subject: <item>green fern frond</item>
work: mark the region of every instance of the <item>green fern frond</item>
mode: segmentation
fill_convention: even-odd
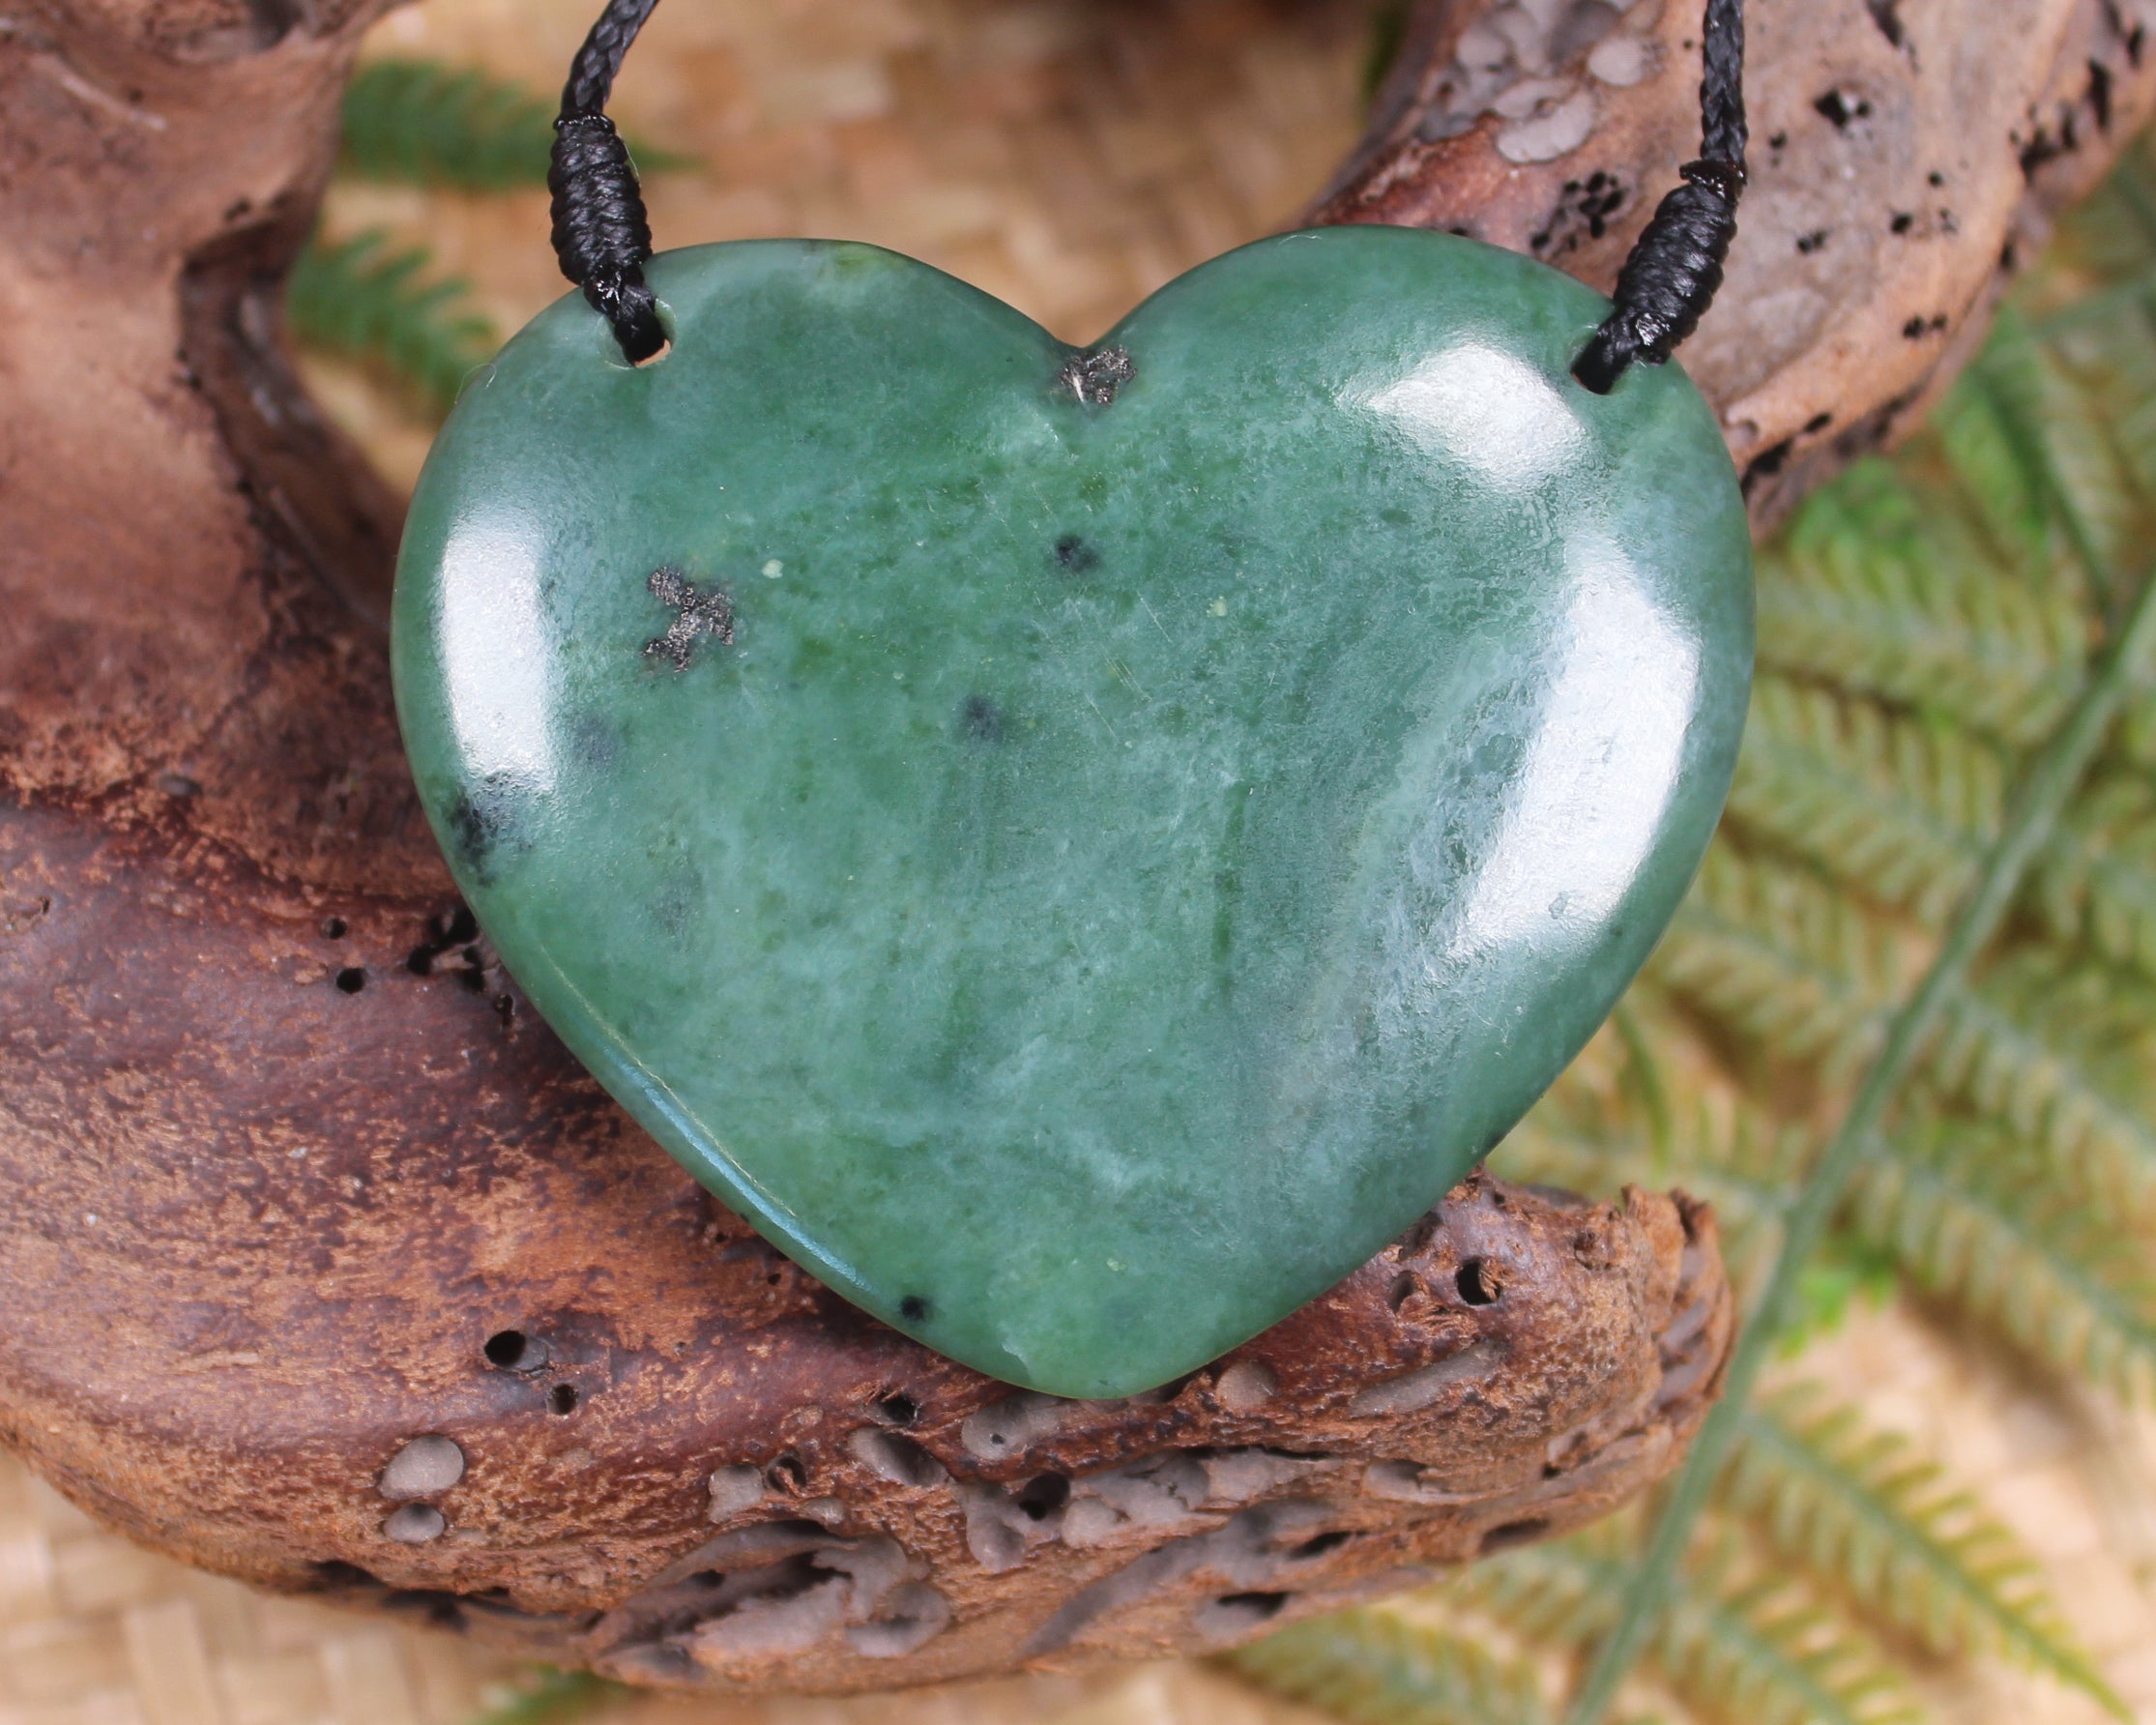
[[[2044,1147],[2061,1177],[2139,1216],[2156,1211],[2156,1127],[2147,1116],[2144,1084],[2156,1052],[2120,1038],[2156,1021],[2156,1006],[2141,998],[2118,998],[2126,983],[2083,970],[2069,978],[2054,959],[2033,952],[1958,993],[1924,1067],[1939,1086]],[[1831,1082],[1854,1069],[1877,1047],[1896,986],[1885,929],[1816,879],[1724,845],[1711,858],[1653,963],[1657,979],[1759,1048],[1814,1066]]]
[[[437,416],[447,413],[466,378],[492,356],[499,342],[490,321],[468,307],[468,286],[459,279],[426,280],[428,254],[421,249],[393,249],[385,233],[374,229],[339,243],[311,240],[295,264],[288,282],[286,307],[291,330],[300,342],[383,370]]]
[[[1673,1687],[1734,1725],[1898,1725],[1918,1720],[1922,1713],[1901,1672],[1874,1643],[1789,1580],[1763,1579],[1723,1597],[1688,1583],[1661,1636],[1658,1663]]]
[[[1661,1676],[1690,1710],[1734,1725],[1896,1725],[1918,1718],[1916,1704],[1897,1667],[1866,1634],[1794,1579],[1749,1573],[1727,1539],[1706,1560],[1676,1578],[1676,1592],[1649,1653]],[[1450,1590],[1533,1643],[1585,1652],[1615,1623],[1633,1576],[1607,1535],[1600,1532],[1506,1553],[1467,1572]]]
[[[1980,404],[1997,424],[2023,487],[2031,493],[2037,525],[2029,551],[2017,562],[2025,574],[2049,573],[2072,586],[2087,580],[2096,602],[2112,602],[2111,576],[2133,541],[2138,510],[2134,485],[2112,429],[2117,417],[2106,377],[2089,377],[2092,388],[2079,388],[2053,347],[2037,339],[2016,306],[2009,304],[1998,312],[1989,338],[1952,395],[1953,402]],[[1995,467],[1975,477],[1967,491],[1972,505],[1981,509],[2003,481]],[[2107,331],[2106,347],[2147,347],[2146,333],[2128,328]],[[2071,555],[2054,567],[2044,554],[2045,525],[2054,528]],[[1944,430],[1950,435],[1955,422],[1948,414]]]
[[[363,64],[348,86],[342,107],[342,171],[361,179],[486,192],[546,185],[553,135],[554,105],[521,86],[476,70],[417,59],[385,58]],[[631,153],[644,173],[686,166],[684,158],[634,144]]]
[[[1795,1311],[1785,1321],[1777,1351],[1786,1358],[1797,1357],[1816,1340],[1840,1331],[1859,1305],[1876,1310],[1888,1306],[1900,1289],[1899,1264],[1893,1257],[1855,1233],[1843,1229],[1830,1232],[1806,1266],[1797,1287]]]
[[[2114,772],[2090,783],[2044,857],[2038,859],[2027,899],[2053,938],[2068,946],[2084,946],[2112,963],[2156,979],[2156,784],[2145,775]]]
[[[2040,352],[2025,339],[2005,342],[1988,350],[1989,366],[1970,365],[1934,412],[1927,428],[1958,489],[1964,522],[1980,530],[1990,578],[2012,580],[2024,569],[2050,566],[2051,502],[2043,467],[2030,441],[2031,428],[2042,422],[2046,380]]]
[[[362,179],[480,191],[497,191],[545,185],[553,137],[553,107],[524,87],[480,72],[424,60],[389,58],[364,63],[348,85],[342,106],[342,171]]]
[[[1814,1065],[1832,1082],[1849,1076],[1869,1057],[1883,1033],[1883,1014],[1902,981],[1907,960],[1852,902],[1794,869],[1743,855],[1726,843],[1713,849],[1651,964],[1656,981],[1747,1041],[1782,1060]]]
[[[1549,1725],[1551,1714],[1531,1667],[1499,1658],[1472,1640],[1434,1625],[1407,1622],[1387,1611],[1354,1611],[1297,1624],[1226,1656],[1226,1662],[1240,1675],[1272,1691],[1363,1725]]]
[[[2032,1359],[2090,1380],[2132,1401],[2156,1400],[2156,1284],[2146,1267],[2145,1248],[2104,1211],[2051,1188],[2024,1150],[1994,1125],[1948,1119],[1899,1130],[1878,1142],[1858,1173],[1844,1213],[1846,1225],[1895,1257],[1910,1281],[2009,1338]]]
[[[543,1668],[510,1688],[510,1692],[469,1721],[469,1725],[554,1725],[558,1721],[587,1717],[610,1699],[627,1697],[634,1692],[591,1673]]]
[[[2004,766],[1997,748],[1963,731],[1892,713],[1872,703],[1767,674],[1758,681],[1729,809],[1745,828],[1822,868],[1846,891],[1911,911],[1926,922],[1938,924],[1965,892],[1998,824],[2004,796]]]
[[[2072,1641],[2034,1563],[2014,1535],[1898,1435],[1866,1428],[1855,1409],[1829,1404],[1819,1388],[1806,1386],[1757,1402],[1741,1416],[1739,1447],[1723,1486],[1724,1502],[1763,1528],[1783,1556],[1805,1564],[1822,1586],[1847,1591],[1867,1615],[1911,1635],[1937,1654],[1976,1652],[2003,1653],[2062,1678],[2123,1717],[2123,1706]]]
[[[2145,133],[2127,147],[2102,186],[2065,216],[2046,260],[2050,273],[2063,278],[2066,291],[2084,303],[2090,287],[2122,282],[2156,289],[2156,150]]]
[[[1371,19],[1369,40],[1363,62],[1360,88],[1365,106],[1374,101],[1398,59],[1406,42],[1412,8],[1410,0],[1378,0]]]
[[[1967,887],[2002,815],[2009,764],[1996,746],[1978,735],[1766,673],[1757,683],[1744,749],[1730,800],[1730,813],[1747,833],[1821,869],[1845,892],[1938,925]],[[2156,979],[2156,779],[2143,773],[2116,769],[2085,791],[2032,873],[2026,900],[2062,948],[2086,946],[2105,958]]]
[[[2027,952],[2001,966],[1955,1000],[1926,1068],[1934,1082],[1974,1109],[2005,1124],[2012,1136],[2043,1151],[2054,1176],[2070,1189],[2113,1205],[2123,1221],[2156,1215],[2156,1127],[2147,1113],[2149,1005],[2120,997],[2129,986],[2114,975],[2061,964],[2054,954]]]
[[[2041,584],[2004,578],[1975,535],[1933,495],[1919,496],[1895,467],[1875,460],[1859,464],[1806,502],[1785,538],[1759,561],[1758,631],[1760,665],[1941,717],[2016,747],[2032,746],[2056,724],[2075,688],[2090,639],[2088,622],[2068,592]]]

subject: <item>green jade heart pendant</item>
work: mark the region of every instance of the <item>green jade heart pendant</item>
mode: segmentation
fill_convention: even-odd
[[[1674,914],[1724,804],[1747,701],[1754,633],[1749,536],[1734,475],[1710,411],[1678,366],[1635,367],[1599,396],[1568,372],[1608,302],[1549,267],[1463,238],[1355,226],[1271,238],[1208,263],[1158,292],[1091,351],[1071,350],[1012,308],[916,261],[859,244],[739,243],[663,253],[649,267],[672,346],[635,369],[581,297],[553,305],[470,383],[424,468],[401,549],[393,630],[398,712],[423,804],[476,916],[540,1013],[596,1076],[694,1176],[827,1284],[921,1342],[1000,1379],[1068,1397],[1127,1395],[1190,1372],[1318,1295],[1402,1231],[1490,1151],[1592,1034]]]

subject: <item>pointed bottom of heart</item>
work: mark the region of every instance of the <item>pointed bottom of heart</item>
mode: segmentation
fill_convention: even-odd
[[[419,785],[455,875],[502,957],[558,1034],[669,1152],[817,1275],[890,1323],[985,1373],[1065,1396],[1125,1395],[1187,1373],[1319,1294],[1410,1224],[1499,1140],[1591,1034],[1665,926],[1708,839],[1728,786],[1748,692],[1753,624],[1746,519],[1712,415],[1677,366],[1639,369],[1597,397],[1567,371],[1606,303],[1532,261],[1443,235],[1357,227],[1261,242],[1175,281],[1082,357],[1011,309],[924,266],[864,246],[758,242],[665,254],[651,270],[674,336],[659,364],[626,368],[580,300],[545,311],[467,389],[420,482],[399,565],[394,642],[399,711]]]

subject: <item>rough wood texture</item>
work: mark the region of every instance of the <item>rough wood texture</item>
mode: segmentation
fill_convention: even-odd
[[[1669,1198],[1589,1209],[1479,1181],[1339,1290],[1164,1398],[1106,1406],[1012,1399],[832,1301],[690,1187],[569,1063],[458,918],[397,754],[378,627],[396,509],[293,386],[277,342],[277,284],[327,172],[334,96],[373,0],[30,0],[0,29],[0,1434],[94,1512],[168,1552],[267,1585],[412,1609],[526,1648],[652,1681],[841,1688],[1201,1647],[1601,1511],[1666,1471],[1711,1395],[1731,1321],[1709,1219]],[[1956,318],[1982,303],[2005,228],[2093,171],[2104,148],[2084,70],[2076,123],[1994,106],[2009,81],[2113,49],[2112,127],[2147,98],[2107,6],[1905,0],[1906,43],[1963,43],[1973,70],[1935,99],[1925,57],[1837,38],[1829,59],[1848,119],[1799,112],[1818,71],[1791,86],[1791,141],[1765,153],[1732,298],[1702,336],[1698,364],[1769,478],[1810,470],[1767,435],[1800,411],[1871,435],[1937,365]],[[1694,124],[1681,19],[1667,14],[1629,86],[1609,83],[1570,155],[1521,164],[1516,115],[1461,130],[1442,79],[1480,5],[1428,9],[1382,137],[1328,208],[1465,223],[1605,275]],[[1788,197],[1850,215],[1890,208],[1952,138],[1957,233],[1918,204],[1906,251],[1834,229],[1798,316],[1745,311],[1746,292],[1792,288],[1793,265],[1745,261]],[[1883,42],[1893,9],[1755,0],[1763,84],[1786,30],[1821,53],[1814,18],[1845,12]],[[1884,281],[1936,283],[1950,329],[1905,338],[1881,309]],[[1777,194],[1772,161],[1840,149],[1852,177]],[[1531,59],[1548,9],[1504,9]],[[2025,191],[2019,158],[2074,139]]]

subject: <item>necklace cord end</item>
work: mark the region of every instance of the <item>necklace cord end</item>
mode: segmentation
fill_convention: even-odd
[[[1608,394],[1632,363],[1659,365],[1694,331],[1723,281],[1725,261],[1736,230],[1736,210],[1747,177],[1744,156],[1748,138],[1742,92],[1743,0],[1707,0],[1703,39],[1703,156],[1681,168],[1682,183],[1665,195],[1625,259],[1613,293],[1613,309],[1573,365],[1573,376],[1594,394]]]

